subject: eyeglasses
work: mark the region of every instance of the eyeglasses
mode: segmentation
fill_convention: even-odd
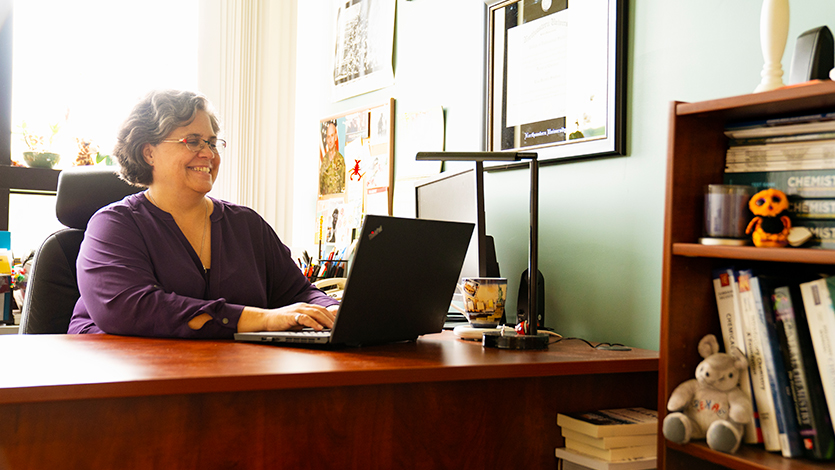
[[[192,136],[181,139],[169,139],[163,140],[160,142],[181,143],[185,144],[188,150],[197,153],[204,149],[207,144],[213,152],[219,155],[223,154],[226,147],[226,141],[222,139],[206,140],[197,137]]]

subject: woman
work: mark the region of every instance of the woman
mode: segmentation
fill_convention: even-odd
[[[165,91],[151,93],[137,104],[121,128],[114,153],[120,161],[122,178],[133,184],[149,188],[102,209],[90,219],[77,261],[78,283],[81,296],[76,305],[68,333],[103,333],[163,337],[230,338],[235,332],[332,327],[337,302],[309,284],[291,258],[289,250],[260,216],[250,209],[206,196],[216,179],[225,142],[217,137],[220,126],[206,98],[193,92]]]

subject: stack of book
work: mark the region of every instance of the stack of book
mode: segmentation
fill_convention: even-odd
[[[561,468],[565,470],[574,469],[621,470],[639,470],[656,468],[657,438],[657,411],[641,408],[623,408],[577,413],[558,414],[557,421],[565,441],[565,447],[556,449],[556,455],[561,461]]]
[[[832,460],[835,456],[835,435],[832,424],[835,419],[835,336],[835,308],[829,291],[835,292],[835,278],[803,279],[748,269],[725,267],[714,270],[713,277],[719,317],[726,350],[737,347],[747,356],[749,364],[748,379],[741,377],[741,388],[752,396],[755,409],[754,426],[746,430],[746,443],[762,443],[767,451],[781,452],[784,457],[803,457],[818,460]]]
[[[813,236],[803,247],[831,249],[835,247],[835,112],[824,113],[733,124],[726,127],[725,134],[729,139],[729,147],[726,155],[725,184],[751,185],[757,190],[773,188],[783,191],[790,199],[789,214],[794,226],[805,226],[812,232]]]

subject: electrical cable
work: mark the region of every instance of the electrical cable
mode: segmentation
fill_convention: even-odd
[[[555,341],[548,343],[551,344],[555,344],[561,341],[568,340],[579,340],[584,342],[590,347],[594,349],[619,348],[625,348],[626,346],[620,343],[612,343],[604,342],[593,344],[587,340],[582,338],[576,337],[561,337]]]

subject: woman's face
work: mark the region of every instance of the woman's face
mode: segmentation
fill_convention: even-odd
[[[155,146],[150,145],[146,146],[145,155],[146,161],[153,166],[153,180],[152,187],[162,187],[175,192],[186,190],[194,191],[203,195],[210,191],[217,176],[221,160],[219,155],[213,152],[208,144],[198,152],[190,151],[185,144],[177,142],[163,142]],[[194,119],[189,125],[177,128],[164,138],[164,140],[180,140],[187,137],[193,136],[203,140],[211,140],[217,137],[212,129],[211,122],[208,114],[204,111],[198,111]]]

